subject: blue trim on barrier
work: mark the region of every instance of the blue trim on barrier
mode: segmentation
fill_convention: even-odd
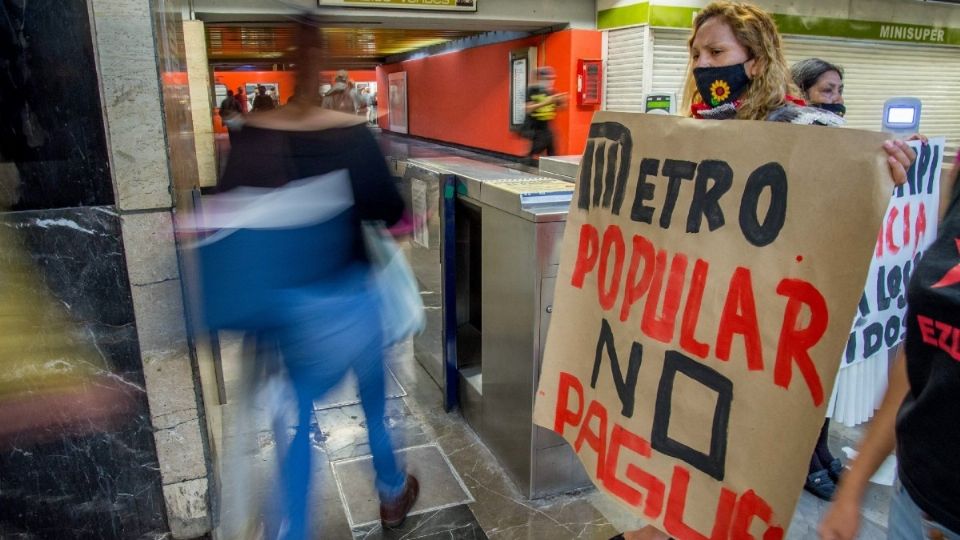
[[[442,330],[444,369],[444,409],[448,412],[459,406],[459,370],[457,364],[457,320],[456,297],[456,226],[455,211],[456,195],[455,191],[456,177],[450,174],[442,174],[439,188],[441,220],[441,277],[443,321]]]

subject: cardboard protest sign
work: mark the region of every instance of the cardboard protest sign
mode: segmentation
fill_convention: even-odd
[[[852,328],[841,367],[849,366],[878,355],[886,362],[886,352],[905,337],[906,290],[912,270],[926,249],[937,236],[941,173],[946,139],[939,137],[930,140],[928,145],[921,145],[918,140],[910,143],[919,156],[908,172],[908,184],[895,188],[881,225],[862,296],[858,308],[858,314]]]
[[[861,292],[878,230],[892,189],[881,134],[842,129],[740,121],[713,122],[662,116],[602,112],[592,125],[565,231],[554,306],[534,412],[535,422],[558,432],[571,443],[596,485],[677,539],[783,538],[797,501]]]

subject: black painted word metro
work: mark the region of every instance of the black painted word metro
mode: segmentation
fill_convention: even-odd
[[[637,181],[629,216],[632,221],[653,224],[656,208],[649,204],[654,198],[656,185],[651,181],[658,176],[666,178],[666,192],[657,223],[663,230],[671,227],[677,199],[685,182],[692,183],[693,193],[685,224],[686,233],[699,233],[705,219],[709,230],[716,231],[727,223],[720,201],[732,187],[735,172],[727,161],[710,159],[698,162],[645,157],[641,159]],[[615,215],[620,215],[627,193],[633,143],[629,129],[615,121],[592,124],[580,171],[578,205],[579,209],[603,208]],[[779,163],[769,162],[758,167],[749,174],[739,206],[739,225],[745,239],[757,247],[769,245],[777,238],[785,223],[787,210],[788,186],[786,171]],[[765,209],[761,208],[762,194],[769,189],[769,201]]]

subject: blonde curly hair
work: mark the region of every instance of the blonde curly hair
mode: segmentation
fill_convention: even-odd
[[[687,43],[690,49],[698,31],[705,22],[714,17],[720,17],[732,30],[738,42],[748,50],[749,55],[755,62],[759,75],[753,79],[741,98],[742,104],[735,117],[739,119],[763,120],[774,110],[786,104],[785,94],[800,95],[792,81],[791,71],[782,52],[782,42],[776,24],[768,13],[748,3],[725,0],[716,0],[698,12],[694,20],[692,33]],[[698,92],[693,74],[694,65],[692,55],[688,65],[681,106],[685,114],[690,115],[690,109]]]

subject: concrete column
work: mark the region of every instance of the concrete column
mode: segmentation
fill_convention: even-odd
[[[213,96],[203,21],[183,21],[183,32],[190,100],[190,108],[193,122],[194,142],[196,152],[199,186],[204,187],[214,187],[217,182],[217,170],[214,132],[212,119],[213,107]]]
[[[164,114],[158,64],[172,40],[158,34],[155,45],[152,3],[148,0],[91,0],[98,68],[107,129],[107,141],[133,303],[141,357],[170,531],[175,538],[194,538],[211,531],[208,486],[210,472],[207,447],[201,424],[202,406],[187,337],[181,282],[173,233],[171,175]],[[192,125],[176,127],[191,130]]]

